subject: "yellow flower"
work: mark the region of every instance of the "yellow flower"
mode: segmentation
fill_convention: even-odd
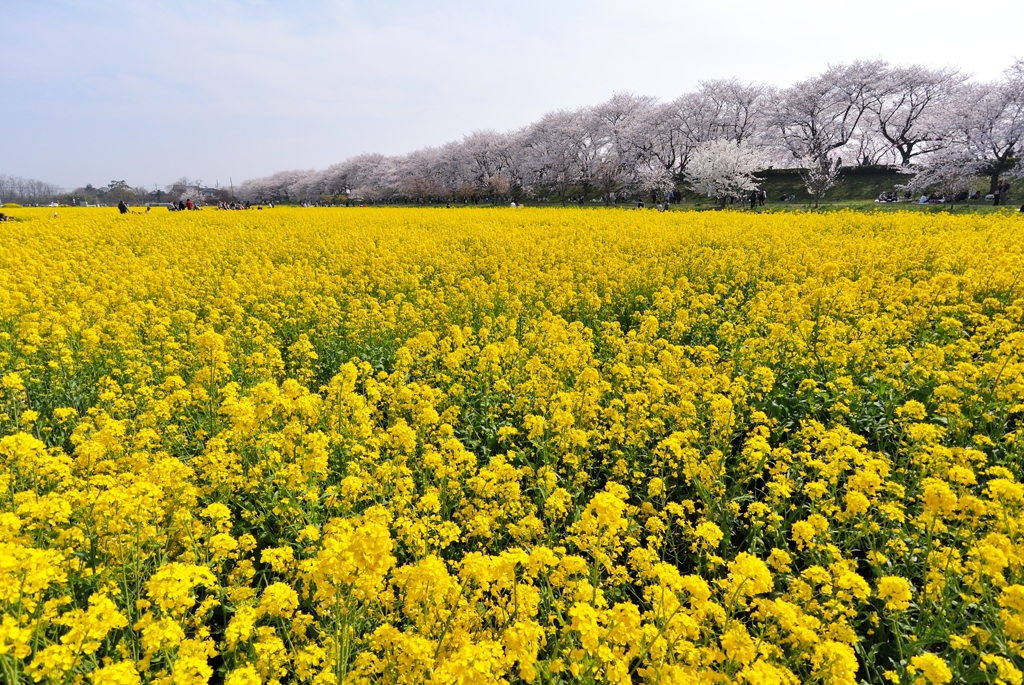
[[[294,589],[283,583],[275,582],[265,588],[258,607],[258,612],[262,615],[274,617],[289,618],[298,607],[298,597]]]
[[[951,682],[953,676],[945,661],[933,654],[926,653],[912,657],[910,663],[912,668],[911,672],[920,672],[921,676],[916,679],[916,682],[925,683],[929,685],[942,685]]]
[[[849,645],[833,641],[827,641],[814,646],[811,662],[815,669],[816,677],[831,685],[855,685],[858,663],[853,650]]]
[[[114,664],[101,667],[91,672],[89,676],[93,683],[97,685],[105,684],[116,685],[138,685],[141,681],[138,671],[136,669],[135,664],[129,661],[121,661]]]
[[[225,635],[228,646],[235,649],[239,642],[248,641],[253,634],[255,629],[255,624],[258,617],[257,610],[252,607],[243,606],[238,608],[235,614],[231,619],[228,624]]]
[[[18,373],[14,372],[10,372],[3,375],[0,379],[0,387],[12,393],[22,393],[25,389],[24,381]]]
[[[697,525],[694,532],[696,536],[700,541],[702,547],[713,549],[717,548],[724,536],[720,528],[713,522],[705,521]]]
[[[792,537],[794,541],[801,550],[812,543],[815,537],[816,531],[813,525],[807,521],[798,521],[792,525]]]
[[[73,647],[77,653],[93,654],[99,647],[101,642],[111,630],[123,628],[128,625],[127,619],[108,596],[94,593],[89,599],[89,608],[85,611],[73,610],[61,618],[61,622],[68,626],[70,630],[61,637],[62,643]]]
[[[270,566],[276,573],[285,573],[291,568],[294,562],[294,550],[290,547],[278,547],[276,548],[267,548],[261,551],[261,561]]]
[[[742,625],[736,625],[724,633],[721,638],[722,647],[728,658],[734,660],[743,665],[746,665],[753,661],[756,655],[756,648],[755,643],[746,630]]]
[[[897,409],[897,414],[918,421],[922,420],[926,417],[927,413],[925,406],[920,402],[916,400],[909,400]]]
[[[995,667],[996,683],[1004,683],[1007,685],[1020,685],[1024,680],[1024,674],[1007,658],[996,655],[986,655],[982,657],[982,661],[988,671],[990,667]]]
[[[146,582],[147,594],[150,601],[173,615],[180,615],[193,606],[196,601],[192,591],[199,586],[214,587],[217,580],[208,568],[202,566],[172,562],[161,568]]]
[[[774,588],[773,578],[766,564],[755,556],[745,553],[740,553],[728,566],[729,573],[727,580],[728,593],[731,598],[751,597],[769,592]]]
[[[955,512],[959,499],[946,482],[933,478],[922,479],[924,507],[926,512],[935,516],[941,516],[950,515]]]
[[[1014,584],[1002,588],[998,601],[1000,605],[1006,607],[1019,611],[1024,611],[1024,585]]]
[[[878,580],[877,587],[877,593],[879,597],[885,601],[885,605],[887,609],[895,611],[903,611],[907,609],[913,596],[911,585],[906,579],[898,576],[884,576]]]
[[[227,676],[225,680],[225,685],[262,685],[263,681],[254,667],[250,665],[246,665],[231,671]]]
[[[770,553],[767,562],[770,566],[780,572],[786,573],[790,571],[792,562],[792,558],[790,554],[784,550],[777,548],[773,548]]]

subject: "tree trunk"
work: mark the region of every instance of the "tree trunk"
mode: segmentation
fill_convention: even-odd
[[[897,149],[902,157],[901,166],[905,167],[909,167],[911,163],[912,151],[912,146],[911,146],[904,150],[904,148],[898,146]]]

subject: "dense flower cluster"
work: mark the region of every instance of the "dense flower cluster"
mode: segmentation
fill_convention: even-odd
[[[1022,683],[1024,659],[1024,451],[1024,224],[1010,216],[668,214],[581,210],[288,210],[118,216],[105,210],[63,210],[58,218],[26,208],[0,230],[0,666],[6,683],[637,683]]]

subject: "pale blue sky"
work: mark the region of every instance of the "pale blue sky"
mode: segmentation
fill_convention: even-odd
[[[165,185],[183,175],[222,185],[288,168],[321,168],[361,152],[399,153],[455,139],[475,129],[506,130],[524,125],[552,109],[598,103],[619,90],[669,99],[695,87],[699,80],[731,76],[783,86],[818,72],[829,63],[876,57],[939,66],[958,66],[983,78],[994,78],[1024,51],[1019,35],[1024,23],[1024,4],[1002,0],[971,9],[964,3],[866,0],[854,3],[721,1],[696,4],[669,0],[468,2],[217,0],[75,2],[50,0],[3,0],[0,7],[0,173],[35,178],[68,187],[123,179],[134,185]]]

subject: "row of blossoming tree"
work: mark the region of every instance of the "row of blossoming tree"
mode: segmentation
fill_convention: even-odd
[[[466,199],[525,197],[610,201],[656,197],[684,185],[704,191],[707,177],[734,180],[716,192],[743,192],[750,171],[769,168],[801,168],[811,196],[820,197],[834,182],[841,165],[874,164],[898,166],[941,181],[945,191],[979,175],[987,176],[992,190],[1017,169],[1024,136],[1024,60],[1016,60],[996,82],[980,82],[955,69],[892,65],[880,60],[830,66],[825,72],[785,88],[727,80],[710,81],[670,102],[632,94],[617,94],[599,105],[552,112],[518,130],[508,132],[476,131],[459,140],[397,156],[364,153],[323,170],[287,171],[245,182],[239,195],[254,202],[332,202],[340,196],[359,201]]]

